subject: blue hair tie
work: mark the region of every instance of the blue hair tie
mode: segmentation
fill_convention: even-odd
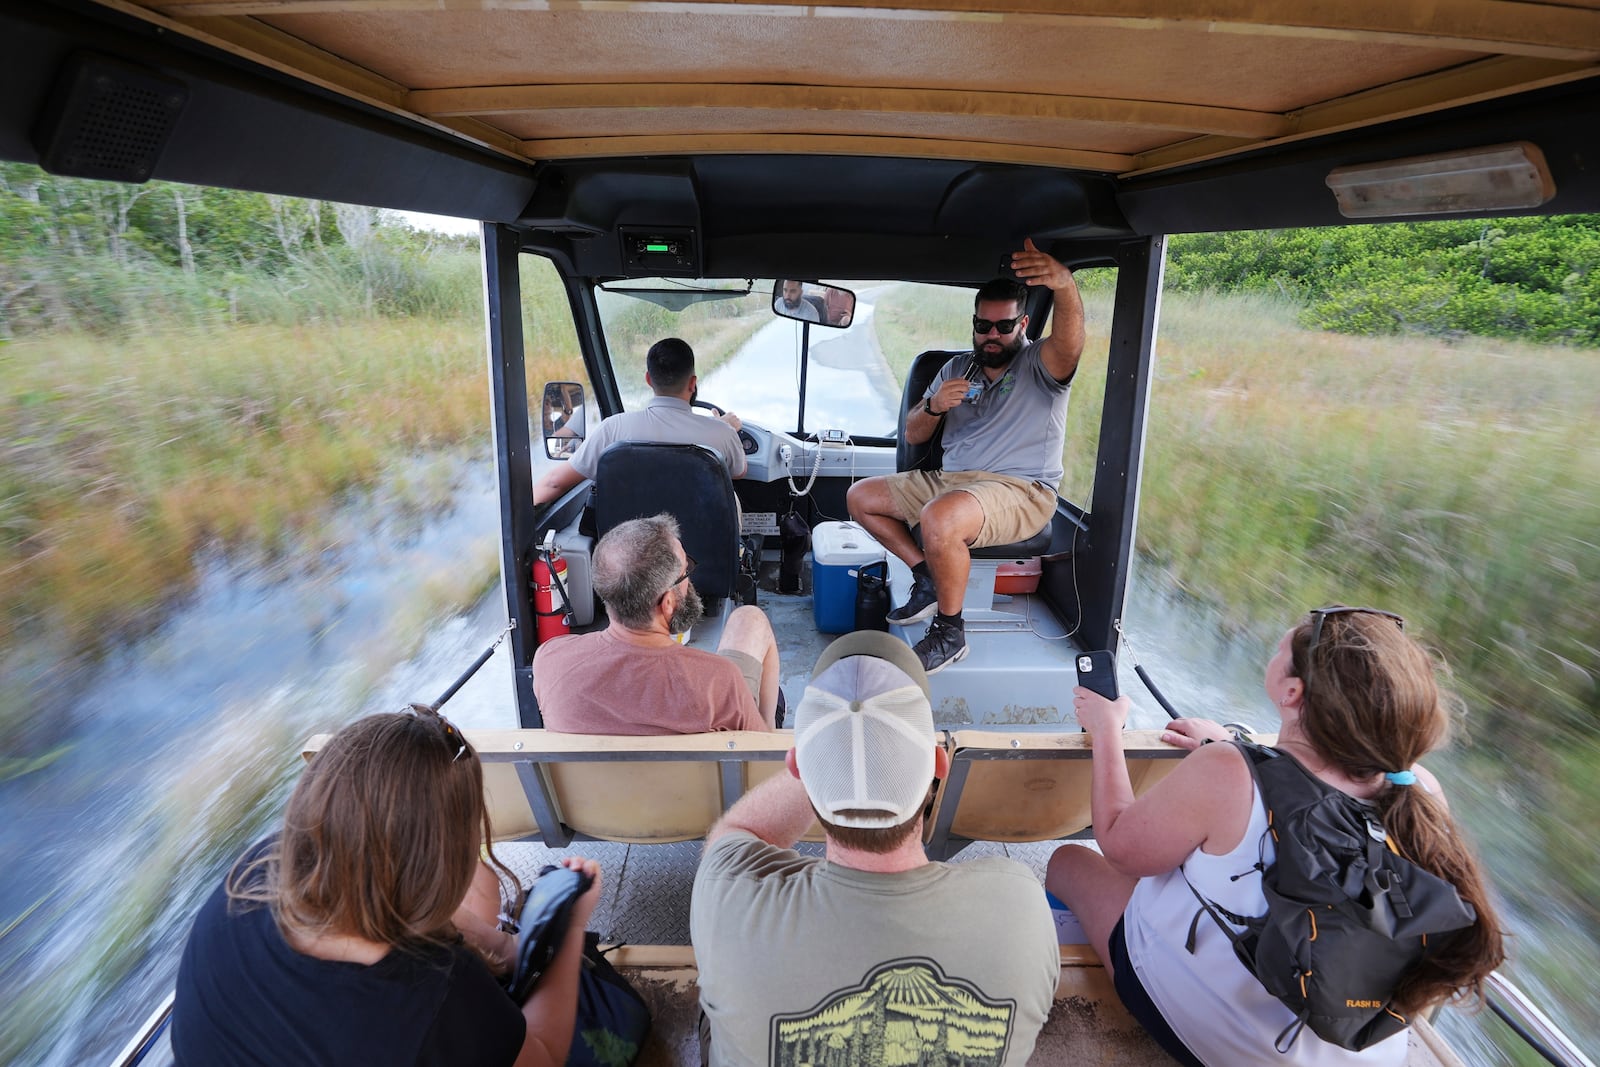
[[[1386,772],[1385,777],[1391,784],[1399,786],[1411,786],[1417,782],[1417,776],[1410,769],[1396,772]]]

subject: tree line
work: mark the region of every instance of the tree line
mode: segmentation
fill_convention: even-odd
[[[180,325],[302,322],[376,314],[452,314],[476,311],[479,301],[473,238],[416,232],[397,217],[374,208],[163,182],[134,185],[55,177],[27,164],[0,163],[0,339],[43,332],[82,331],[107,334]]]
[[[1261,291],[1279,293],[1301,307],[1301,323],[1313,328],[1360,334],[1477,335],[1586,346],[1600,345],[1600,215],[1572,215],[1175,236],[1170,242],[1166,285],[1179,291]]]
[[[0,163],[0,338],[49,331],[121,332],[201,323],[302,322],[365,315],[476,314],[480,300],[473,238],[421,233],[377,209],[239,191],[155,182],[135,186],[49,176],[30,164]],[[1479,335],[1588,346],[1600,344],[1600,214],[1174,236],[1168,247],[1167,286],[1178,291],[1275,293],[1296,304],[1307,327],[1363,334]]]

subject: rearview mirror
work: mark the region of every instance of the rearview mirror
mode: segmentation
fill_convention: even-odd
[[[853,320],[857,296],[852,291],[834,286],[791,279],[778,279],[773,285],[772,306],[774,313],[781,317],[831,327],[848,328]]]
[[[554,459],[568,459],[578,448],[584,438],[585,417],[583,385],[573,382],[549,382],[544,387],[541,419],[547,457]]]

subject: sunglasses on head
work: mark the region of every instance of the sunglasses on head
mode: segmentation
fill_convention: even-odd
[[[974,316],[972,322],[975,334],[984,335],[995,329],[1002,335],[1012,333],[1027,315],[1021,315],[1013,318],[992,320]]]
[[[1320,641],[1326,618],[1333,615],[1356,614],[1369,614],[1383,617],[1393,620],[1402,632],[1405,627],[1405,621],[1401,615],[1387,611],[1366,607],[1337,606],[1312,609],[1310,613],[1314,619],[1306,653],[1308,661]]]
[[[417,717],[435,720],[441,725],[447,745],[453,752],[450,762],[457,762],[467,751],[467,744],[463,736],[455,726],[435,709],[427,705],[412,703],[405,710]]]

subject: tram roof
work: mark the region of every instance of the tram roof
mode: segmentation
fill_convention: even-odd
[[[1334,168],[1528,141],[1544,155],[1554,196],[1523,214],[1600,211],[1593,127],[1600,106],[1600,0],[1354,0],[1333,4],[1303,0],[839,0],[827,5],[778,0],[73,0],[45,3],[0,1],[0,158],[36,161],[57,117],[72,56],[103,58],[180,86],[186,99],[151,176],[519,224],[535,246],[565,248],[587,273],[629,273],[614,238],[626,226],[694,229],[705,268],[864,275],[915,255],[931,276],[982,276],[988,256],[1025,235],[1091,244],[1145,234],[1345,223],[1326,180]]]

